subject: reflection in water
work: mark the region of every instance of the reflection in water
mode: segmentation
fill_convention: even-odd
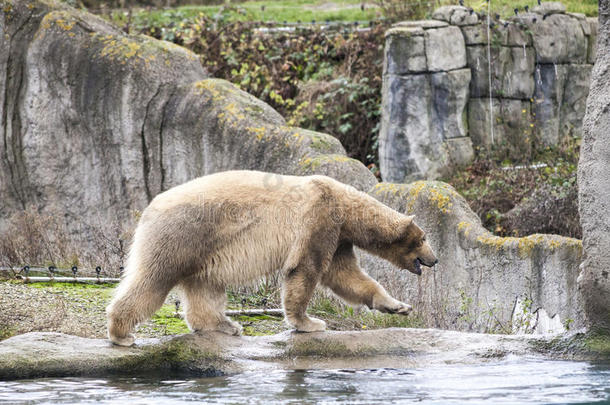
[[[251,372],[225,377],[156,380],[136,378],[96,379],[78,378],[46,379],[0,382],[0,403],[53,403],[72,404],[76,403],[129,404],[176,404],[190,402],[221,403],[271,403],[292,404],[334,402],[353,403],[406,403],[417,402],[429,404],[468,403],[536,404],[541,403],[595,403],[610,402],[610,364],[593,365],[585,362],[509,359],[504,361],[479,365],[458,365],[408,369],[279,370]]]

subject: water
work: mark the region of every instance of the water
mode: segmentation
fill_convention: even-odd
[[[129,378],[98,379],[86,378],[41,379],[7,382],[0,382],[0,403],[24,404],[79,403],[120,404],[178,404],[190,402],[242,404],[247,403],[257,404],[348,403],[373,404],[377,403],[470,404],[492,404],[610,403],[610,364],[598,365],[583,362],[553,361],[518,358],[478,365],[437,366],[411,369],[327,370],[281,370],[245,373],[226,377],[156,380]]]

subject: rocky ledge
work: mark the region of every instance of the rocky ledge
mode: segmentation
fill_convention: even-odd
[[[0,343],[0,380],[46,377],[129,375],[183,375],[206,376],[222,375],[257,369],[304,369],[395,367],[419,367],[437,364],[468,364],[492,361],[511,355],[522,356],[542,355],[554,357],[601,360],[600,352],[593,353],[582,333],[560,338],[467,333],[432,329],[393,329],[365,331],[331,331],[307,334],[286,332],[271,336],[235,337],[219,333],[189,334],[161,339],[138,340],[134,347],[126,348],[114,346],[106,340],[85,338],[50,332],[36,332],[15,336]],[[609,357],[607,349],[603,356]]]

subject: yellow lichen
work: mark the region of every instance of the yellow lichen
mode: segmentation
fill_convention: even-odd
[[[252,127],[248,127],[246,128],[248,131],[256,136],[257,140],[262,140],[265,135],[266,128],[262,126],[257,128]]]

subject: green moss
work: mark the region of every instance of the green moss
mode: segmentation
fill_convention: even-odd
[[[0,327],[0,341],[7,339],[15,335],[16,335],[16,331],[12,328],[8,326],[2,326],[4,327]]]
[[[176,316],[175,311],[175,307],[172,305],[165,305],[155,313],[152,318],[152,322],[166,335],[175,335],[189,333],[190,331],[184,320]]]
[[[597,353],[604,359],[610,359],[610,336],[602,334],[593,334],[584,339],[584,343],[585,347],[592,352]]]
[[[348,163],[355,160],[343,155],[335,154],[324,154],[313,157],[306,156],[299,161],[299,165],[306,170],[314,171],[324,164],[335,162],[344,163]]]

